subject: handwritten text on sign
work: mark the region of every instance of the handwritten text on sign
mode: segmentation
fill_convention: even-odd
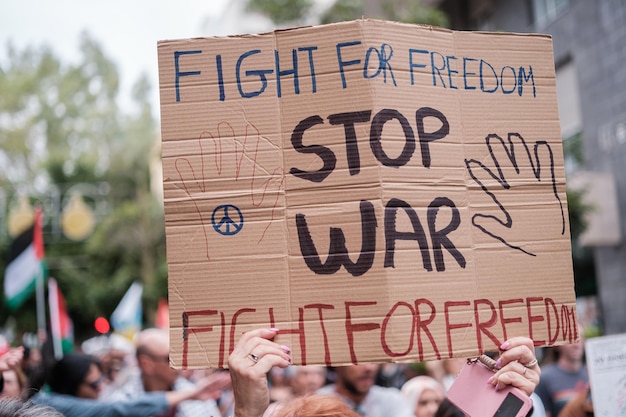
[[[460,57],[453,55],[445,55],[441,52],[409,48],[407,62],[396,62],[392,45],[383,42],[379,47],[366,46],[359,40],[336,43],[336,74],[340,78],[343,90],[348,88],[346,72],[355,70],[360,72],[364,80],[382,79],[382,83],[389,83],[398,88],[393,68],[398,64],[402,71],[408,71],[410,75],[410,86],[416,86],[416,73],[427,71],[432,78],[432,86],[457,90],[475,90],[485,93],[517,94],[521,97],[524,93],[536,96],[536,89],[532,65],[515,67],[509,64],[497,69],[485,59],[477,57]],[[265,51],[258,49],[247,50],[236,58],[235,71],[231,74],[224,74],[223,53],[213,54],[209,51],[199,50],[187,50],[174,52],[176,102],[183,101],[180,87],[190,76],[189,82],[194,82],[192,78],[208,74],[217,81],[217,100],[224,101],[228,99],[254,98],[267,92],[268,83],[272,82],[276,87],[275,91],[276,97],[281,98],[285,88],[293,88],[292,94],[316,94],[318,87],[315,54],[318,50],[318,45],[293,47],[288,53],[287,59],[281,56],[279,50]],[[208,55],[214,60],[211,64],[190,70],[185,67],[185,58],[195,55]],[[273,54],[273,63],[271,67],[259,68],[253,63],[249,63],[257,54]],[[236,91],[227,96],[225,77],[236,79]],[[355,59],[346,58],[351,48],[358,51]],[[292,87],[283,87],[284,79],[292,79]],[[358,57],[365,46],[366,52],[362,58]],[[306,83],[308,88],[301,91],[301,83]]]
[[[180,367],[222,366],[242,331],[257,327],[275,326],[294,352],[295,363],[341,364],[374,361],[409,361],[475,354],[518,334],[533,337],[537,345],[565,343],[576,337],[575,315],[562,155],[557,114],[551,43],[548,37],[461,33],[374,21],[361,21],[247,37],[166,41],[159,44],[164,178],[173,362]]]

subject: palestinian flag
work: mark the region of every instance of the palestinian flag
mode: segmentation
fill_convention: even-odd
[[[9,252],[8,266],[5,271],[4,284],[4,292],[7,305],[9,309],[14,310],[18,308],[35,290],[37,279],[45,279],[46,269],[44,258],[44,249],[42,227],[42,214],[41,209],[37,209],[35,213],[35,217],[33,225],[14,239],[11,245]]]
[[[64,298],[54,278],[50,278],[48,282],[48,301],[50,313],[50,325],[55,358],[58,360],[62,358],[64,354],[73,350],[73,324],[68,314]]]

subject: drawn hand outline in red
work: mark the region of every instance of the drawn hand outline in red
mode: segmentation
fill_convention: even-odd
[[[534,143],[532,155],[530,148],[520,133],[509,132],[506,141],[498,135],[493,133],[486,136],[485,141],[494,167],[490,167],[475,159],[465,159],[466,168],[472,178],[500,209],[503,218],[494,215],[482,213],[475,213],[472,217],[472,225],[493,238],[511,248],[532,256],[537,255],[518,246],[514,245],[501,236],[501,232],[493,231],[500,227],[511,229],[515,224],[509,212],[503,205],[496,194],[496,190],[490,189],[485,183],[484,179],[494,179],[499,185],[498,194],[511,188],[510,180],[506,178],[502,168],[504,163],[509,163],[514,168],[516,173],[520,174],[520,162],[528,160],[535,180],[542,181],[542,168],[544,175],[548,169],[553,194],[559,205],[561,217],[561,235],[565,235],[565,216],[563,204],[558,193],[556,181],[553,151],[549,143],[543,139]],[[494,145],[502,147],[497,151],[504,152],[505,160],[501,161],[496,155]],[[521,154],[516,154],[516,150],[521,150]]]
[[[208,163],[213,158],[213,163],[218,176],[222,176],[223,166],[223,142],[231,139],[234,149],[235,168],[234,177],[235,181],[239,181],[244,172],[245,161],[250,164],[250,198],[253,207],[261,207],[270,193],[268,204],[271,206],[271,218],[258,240],[257,244],[261,242],[274,219],[275,211],[284,183],[284,172],[281,166],[277,166],[270,172],[260,166],[257,159],[260,146],[265,143],[272,148],[276,148],[268,138],[262,136],[259,130],[251,123],[246,123],[245,134],[242,141],[241,136],[236,136],[234,127],[228,121],[222,121],[217,124],[217,137],[209,130],[202,131],[197,140],[200,158],[200,167],[196,172],[189,159],[185,157],[176,158],[175,167],[181,184],[186,194],[192,202],[201,222],[205,240],[207,259],[210,259],[210,252],[207,228],[211,226],[210,215],[205,216],[194,196],[198,194],[203,194],[207,192],[205,181],[209,172]],[[184,178],[186,169],[191,172],[192,178]],[[191,184],[196,184],[197,191],[191,190]],[[259,188],[255,187],[261,181]],[[262,176],[267,176],[267,178],[258,178]],[[274,187],[269,189],[273,183]]]

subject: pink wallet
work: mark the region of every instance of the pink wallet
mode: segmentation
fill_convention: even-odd
[[[495,370],[490,367],[492,360],[484,355],[482,359],[476,358],[468,360],[448,391],[447,396],[449,400],[469,417],[526,417],[532,409],[532,401],[528,395],[517,388],[509,386],[498,391],[490,384],[486,384],[489,377],[494,375]]]

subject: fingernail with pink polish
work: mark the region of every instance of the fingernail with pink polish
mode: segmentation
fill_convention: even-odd
[[[486,383],[489,384],[491,384],[493,382],[494,378],[492,375],[491,378],[490,376]]]
[[[270,328],[269,330],[277,333],[279,332],[279,329],[277,328]]]
[[[288,346],[282,345],[279,347],[286,353],[290,353],[291,351],[291,350]]]
[[[502,364],[502,360],[500,359],[498,359],[495,364],[496,369],[497,368],[500,368]]]
[[[510,344],[509,342],[504,342],[500,347],[501,350],[505,350],[509,348]]]

